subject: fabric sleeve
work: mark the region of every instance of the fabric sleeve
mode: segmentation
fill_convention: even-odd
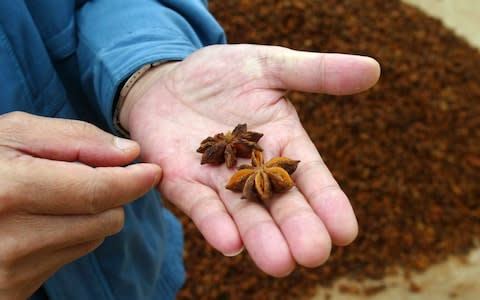
[[[130,75],[145,64],[158,61],[181,60],[196,50],[205,46],[213,44],[225,43],[224,32],[208,10],[206,1],[198,0],[165,0],[161,1],[147,0],[103,0],[99,1],[88,1],[77,8],[76,18],[78,41],[77,56],[83,88],[93,106],[100,111],[113,132],[112,112],[116,94],[120,84]]]

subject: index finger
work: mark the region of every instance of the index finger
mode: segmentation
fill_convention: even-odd
[[[334,244],[339,245],[345,245],[351,243],[357,235],[358,231],[358,224],[352,207],[347,197],[340,187],[323,161],[316,148],[303,128],[298,134],[292,137],[291,141],[283,151],[282,155],[302,160],[293,176],[297,187],[301,191],[315,212],[320,218],[326,227]]]
[[[21,156],[10,160],[9,171],[0,173],[3,182],[0,193],[8,196],[4,196],[0,205],[0,211],[7,210],[21,210],[39,214],[63,215],[68,214],[93,214],[107,210],[111,208],[118,207],[136,199],[158,184],[161,173],[159,166],[151,164],[136,164],[125,167],[91,167],[80,163],[57,161],[26,156]]]

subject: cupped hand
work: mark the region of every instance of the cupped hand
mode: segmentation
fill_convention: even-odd
[[[319,266],[328,258],[332,244],[345,245],[350,243],[357,235],[357,221],[348,199],[332,176],[301,124],[293,106],[285,97],[286,90],[335,94],[348,94],[360,92],[372,86],[379,78],[380,68],[375,60],[365,57],[337,54],[326,54],[302,52],[279,47],[247,45],[222,45],[203,48],[181,62],[167,63],[150,72],[136,84],[128,97],[120,116],[123,124],[142,147],[142,157],[145,161],[157,163],[163,168],[163,177],[160,187],[162,193],[189,216],[209,243],[224,254],[232,255],[245,247],[255,262],[264,272],[276,276],[284,276],[293,270],[296,263],[309,267]],[[200,165],[201,155],[195,151],[205,137],[230,130],[240,123],[248,123],[248,129],[265,134],[259,142],[266,160],[276,156],[284,156],[301,161],[293,177],[297,186],[284,194],[278,195],[266,203],[258,203],[241,199],[241,195],[225,189],[226,183],[235,170],[220,166]]]
[[[139,152],[138,143],[116,138],[85,122],[45,118],[16,112],[0,116],[0,299],[25,299],[35,292],[42,283],[62,266],[84,255],[98,247],[106,237],[118,232],[123,227],[124,213],[121,206],[139,197],[157,184],[162,172],[158,166],[150,164],[139,164],[126,167],[121,167],[136,158]]]

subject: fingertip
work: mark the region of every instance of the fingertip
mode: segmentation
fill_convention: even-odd
[[[266,222],[257,225],[249,230],[244,235],[244,242],[250,255],[258,267],[264,272],[272,276],[281,278],[290,274],[295,269],[295,263],[287,243],[275,223],[271,222]]]
[[[153,172],[153,179],[152,188],[159,187],[163,173],[163,172],[162,168],[158,165],[154,164],[144,164],[147,165],[149,169],[150,167],[152,174]]]
[[[232,252],[222,253],[224,256],[229,257],[234,257],[240,254],[244,251],[244,247],[242,246],[241,248]]]
[[[356,237],[358,233],[358,223],[353,209],[345,193],[338,187],[327,189],[318,194],[318,198],[313,201],[312,205],[317,214],[319,215],[326,227],[334,244],[340,246],[344,246],[350,244]]]
[[[125,212],[123,207],[115,207],[106,212],[110,213],[111,217],[112,231],[110,235],[113,235],[119,232],[123,229],[125,222]]]
[[[343,54],[325,54],[322,68],[324,71],[324,92],[335,95],[346,95],[360,93],[372,87],[380,79],[380,65],[376,60],[371,57],[366,56]]]
[[[291,264],[282,270],[280,270],[272,272],[264,271],[268,274],[274,277],[279,278],[283,278],[288,276],[293,272],[295,268],[295,264]]]
[[[160,184],[162,175],[162,171],[160,168],[159,171],[155,176],[153,181],[152,188],[156,188],[158,189],[160,188]]]
[[[347,225],[343,231],[338,231],[336,235],[332,237],[332,241],[335,245],[340,246],[346,246],[350,244],[357,238],[358,234],[358,224],[357,220],[355,216],[352,217],[354,218],[348,218],[348,221],[351,223]]]
[[[354,241],[358,234],[358,224],[356,216],[352,206],[351,205],[349,200],[343,191],[340,190],[339,194],[335,198],[335,194],[331,199],[333,203],[334,207],[332,207],[332,218],[329,222],[329,230],[331,237],[333,243],[338,246],[344,246],[348,245]]]
[[[161,181],[162,175],[162,170],[159,165],[148,163],[138,163],[130,165],[125,168],[131,171],[129,172],[134,172],[133,176],[134,176],[143,183],[142,185],[144,190],[148,190],[152,188],[158,187]]]
[[[261,268],[264,272],[274,277],[281,278],[287,277],[289,275],[294,271],[296,265],[293,259],[291,259],[291,260],[276,264],[266,268]]]
[[[327,261],[330,255],[332,244],[331,239],[325,227],[318,217],[312,211],[311,213],[294,216],[283,222],[282,226],[282,230],[288,241],[293,256],[298,263],[306,267],[316,267],[321,265]]]
[[[365,78],[368,79],[366,83],[365,84],[368,88],[371,87],[377,83],[380,78],[381,74],[381,67],[379,62],[375,59],[371,57],[367,56],[361,56],[361,60],[362,58],[364,62],[365,74],[366,74]]]
[[[114,144],[117,148],[123,152],[139,152],[140,148],[138,143],[132,140],[118,137],[116,136],[114,136]]]

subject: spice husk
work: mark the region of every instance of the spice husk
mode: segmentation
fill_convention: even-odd
[[[208,137],[201,142],[201,144],[197,150],[198,153],[203,153],[201,161],[201,164],[221,164],[225,162],[228,168],[234,167],[238,157],[249,158],[253,150],[263,151],[262,149],[257,143],[264,134],[247,130],[247,124],[238,124],[231,132],[229,131],[225,133],[218,133],[212,137]]]
[[[241,165],[238,170],[230,179],[226,186],[226,188],[235,192],[242,192],[242,198],[254,201],[268,201],[273,195],[273,193],[283,193],[292,188],[295,184],[290,176],[296,169],[300,161],[291,159],[284,157],[275,157],[264,164],[263,153],[260,151],[252,151],[251,165]]]

